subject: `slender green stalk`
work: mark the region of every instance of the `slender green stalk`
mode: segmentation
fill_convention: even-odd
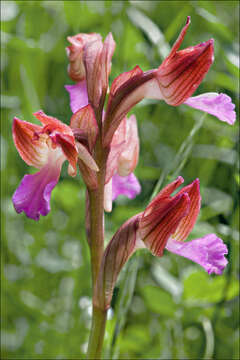
[[[92,278],[92,292],[94,297],[94,289],[97,279],[101,263],[104,250],[104,191],[106,168],[107,159],[109,151],[108,149],[103,149],[102,145],[101,126],[102,111],[101,107],[95,113],[99,127],[99,137],[96,143],[95,150],[95,159],[99,168],[99,172],[97,173],[98,181],[98,188],[94,190],[89,189],[89,203],[90,225],[90,246],[91,256]],[[106,320],[107,310],[96,308],[93,304],[92,319],[92,323],[88,346],[87,359],[100,359],[104,337]]]
[[[87,359],[99,359],[101,358],[101,354],[104,337],[105,329],[107,314],[107,310],[102,310],[97,308],[93,306],[92,323],[91,331],[89,340],[87,356]]]

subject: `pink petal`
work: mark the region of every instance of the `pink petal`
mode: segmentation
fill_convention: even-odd
[[[124,146],[124,150],[121,153],[118,160],[118,169],[117,171],[120,176],[126,176],[133,172],[135,169],[138,162],[139,152],[139,141],[137,123],[135,115],[131,115],[129,119],[127,119],[126,123],[127,127],[126,136],[126,142]]]
[[[135,198],[141,191],[141,187],[138,181],[138,180],[132,172],[130,175],[123,177],[116,174],[112,177],[112,200],[114,201],[119,195],[123,195],[131,199]]]
[[[56,185],[58,181],[62,165],[62,161],[57,161],[56,163],[51,165],[47,164],[38,172],[32,175],[25,175],[22,180],[19,186],[16,190],[13,196],[12,200],[17,213],[24,211],[26,215],[30,218],[35,220],[39,220],[40,215],[46,216],[50,210],[50,201],[51,193],[53,189]]]
[[[126,134],[127,122],[127,118],[124,118],[118,127],[114,134],[111,142],[110,151],[108,156],[106,174],[105,183],[108,183],[109,181],[116,172],[118,167],[118,160],[120,156],[120,155],[124,150],[126,143]]]
[[[169,251],[189,259],[197,263],[203,267],[209,274],[214,273],[220,275],[226,266],[228,262],[224,255],[228,253],[227,248],[223,241],[214,234],[209,234],[201,238],[190,241],[185,243],[176,241],[171,239],[167,242],[166,249]]]
[[[42,166],[46,164],[48,157],[48,147],[46,143],[46,140],[36,135],[41,132],[43,128],[40,126],[23,121],[15,117],[13,123],[12,131],[14,143],[19,153],[22,158],[28,165],[33,166],[37,168],[41,168]]]
[[[80,109],[85,106],[89,104],[88,97],[86,80],[83,80],[74,85],[65,85],[65,89],[69,92],[70,98],[70,106],[73,113],[74,113]]]
[[[232,102],[231,98],[225,94],[221,93],[222,94],[212,93],[206,93],[195,97],[191,97],[183,103],[189,106],[203,111],[215,116],[220,120],[226,122],[231,125],[233,125],[236,119],[236,114],[234,110],[235,106]]]

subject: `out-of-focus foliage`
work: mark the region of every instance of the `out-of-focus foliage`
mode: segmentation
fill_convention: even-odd
[[[157,67],[168,52],[185,21],[187,15],[191,15],[192,23],[182,47],[193,45],[211,38],[215,38],[215,62],[196,94],[209,91],[228,93],[237,106],[238,72],[238,1],[10,1],[1,1],[1,28],[2,52],[1,70],[2,136],[2,161],[1,165],[2,195],[2,358],[35,359],[83,359],[89,333],[91,310],[91,290],[89,252],[85,237],[84,222],[85,197],[83,183],[79,175],[73,179],[68,177],[66,167],[62,173],[60,182],[53,192],[50,214],[37,223],[14,212],[11,197],[24,174],[35,171],[24,164],[13,145],[11,127],[13,116],[35,122],[32,112],[42,109],[47,113],[68,123],[71,116],[68,95],[63,86],[72,83],[67,74],[66,37],[81,32],[98,32],[105,36],[111,30],[117,44],[112,66],[111,81],[120,73],[131,69],[137,64],[144,70]],[[162,185],[177,175],[182,175],[187,183],[200,177],[203,202],[201,214],[190,238],[214,232],[224,239],[229,249],[229,264],[222,277],[208,276],[201,268],[187,260],[168,253],[159,259],[144,251],[139,251],[124,268],[114,294],[106,335],[104,353],[106,358],[211,359],[239,359],[238,346],[238,262],[239,245],[237,193],[239,189],[237,138],[238,124],[232,127],[207,114],[203,120],[201,113],[183,105],[177,108],[169,107],[163,102],[144,101],[133,110],[138,120],[141,143],[141,156],[136,172],[142,184],[142,193],[133,201],[121,198],[117,201],[111,214],[106,216],[106,237],[108,241],[119,226],[130,216],[142,210],[147,203],[157,182]],[[195,132],[193,136],[189,135],[193,127]]]

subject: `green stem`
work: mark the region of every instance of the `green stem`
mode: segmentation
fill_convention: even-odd
[[[94,190],[89,189],[89,201],[90,223],[90,247],[91,255],[92,277],[92,281],[93,297],[94,295],[94,290],[101,264],[104,248],[104,190],[107,158],[108,154],[108,149],[102,149],[101,136],[100,136],[96,144],[95,151],[95,158],[99,168],[98,177],[98,188]],[[107,310],[96,308],[93,304],[92,323],[87,354],[87,359],[100,359],[104,336],[106,319]],[[95,294],[96,297],[99,294]]]
[[[89,341],[87,355],[87,359],[101,359],[101,354],[104,337],[105,329],[107,314],[107,310],[102,310],[93,306],[92,323],[91,331]]]

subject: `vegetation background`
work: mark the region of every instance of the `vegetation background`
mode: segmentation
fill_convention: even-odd
[[[182,48],[215,38],[215,61],[208,74],[196,93],[211,92],[223,92],[229,95],[237,106],[238,76],[238,27],[239,1],[1,1],[1,21],[2,57],[1,61],[2,145],[1,179],[2,183],[2,352],[2,359],[84,359],[89,333],[91,310],[91,291],[89,253],[85,238],[84,222],[85,192],[83,183],[79,175],[75,178],[68,177],[65,166],[59,183],[53,193],[51,203],[51,213],[37,223],[14,212],[11,197],[24,174],[36,171],[22,161],[13,144],[11,132],[13,116],[35,123],[32,113],[40,109],[68,124],[71,116],[68,94],[63,85],[72,83],[67,74],[68,60],[65,51],[68,36],[81,32],[100,32],[104,38],[110,30],[117,44],[112,66],[111,81],[121,72],[130,70],[137,64],[144,70],[157,67],[168,53],[187,17],[191,15],[192,22]],[[231,126],[183,105],[176,108],[168,106],[163,102],[144,101],[133,109],[138,119],[141,147],[140,159],[136,172],[142,186],[142,193],[133,202],[123,197],[116,200],[112,214],[106,214],[106,237],[108,241],[123,222],[146,206],[157,183],[158,189],[178,175],[182,175],[188,184],[197,177],[201,180],[202,210],[190,239],[212,232],[217,233],[229,248],[229,264],[222,276],[207,275],[200,267],[185,259],[166,252],[162,258],[156,258],[143,249],[134,255],[122,272],[115,291],[104,344],[104,357],[116,359],[150,358],[163,359],[239,359],[239,331],[238,297],[239,243],[237,194],[239,190],[238,155],[237,147],[238,124]]]

